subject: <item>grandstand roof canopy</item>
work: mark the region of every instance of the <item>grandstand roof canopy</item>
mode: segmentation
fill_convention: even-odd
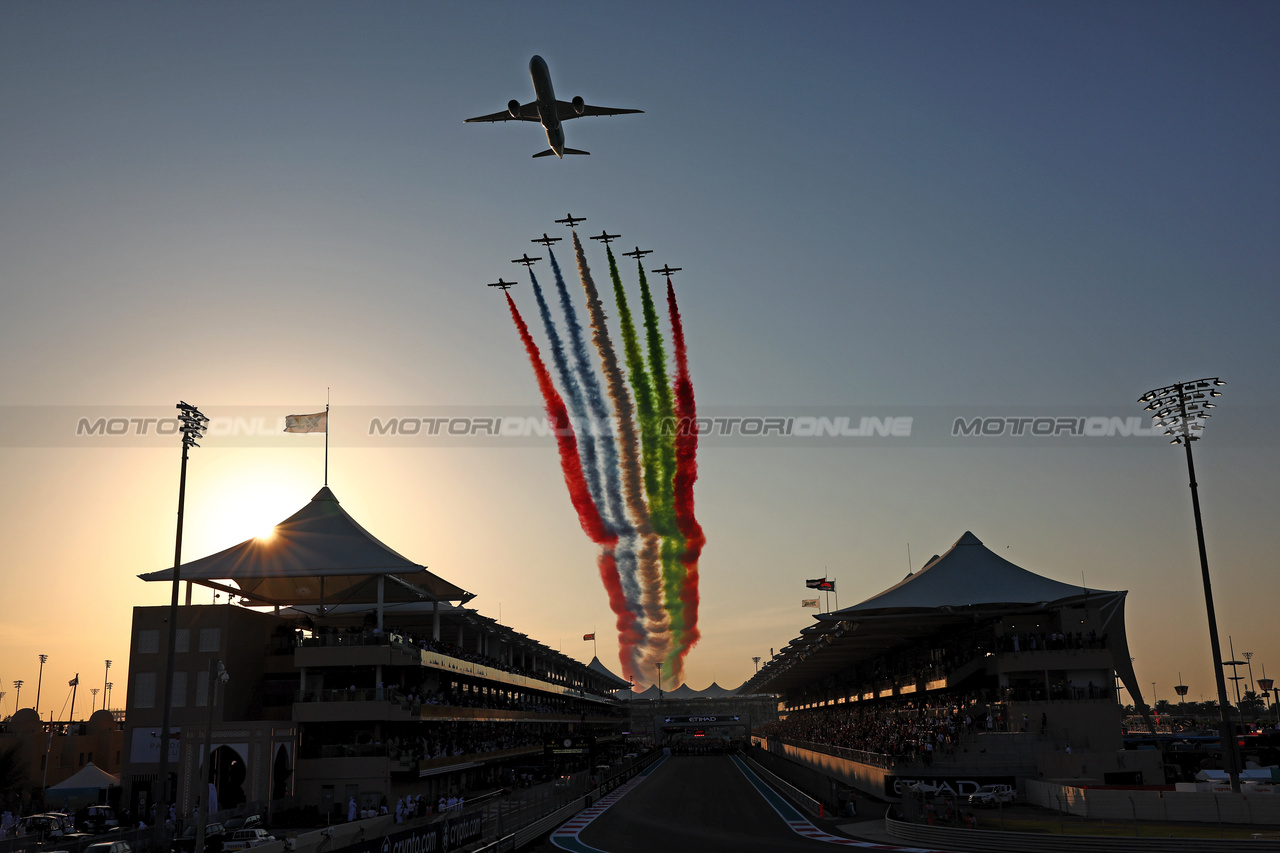
[[[1112,636],[1123,643],[1123,604],[1126,593],[1088,588],[1056,581],[1021,568],[988,549],[970,532],[966,532],[943,556],[931,558],[924,568],[884,591],[850,607],[820,615],[740,689],[740,693],[767,692],[779,693],[814,681],[950,628],[958,629],[984,617],[1088,604],[1102,608],[1115,626]],[[1122,662],[1117,655],[1117,665],[1122,671],[1128,663],[1127,651]]]
[[[437,576],[386,546],[347,514],[326,485],[301,510],[275,526],[272,536],[250,539],[228,549],[181,565],[178,578],[266,604],[286,606],[378,603],[380,586],[383,603],[418,600],[465,603],[475,595]],[[147,581],[171,581],[174,571],[170,568],[138,576]],[[233,581],[236,587],[225,586],[224,581]]]

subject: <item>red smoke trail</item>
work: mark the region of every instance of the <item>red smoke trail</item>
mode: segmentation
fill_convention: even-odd
[[[556,435],[564,479],[573,505],[578,514],[581,527],[591,540],[605,549],[598,559],[598,567],[607,592],[610,605],[616,617],[620,640],[629,653],[642,632],[628,606],[620,581],[613,551],[619,540],[603,521],[587,487],[575,436],[564,403],[541,358],[539,350],[510,295],[506,294],[508,304],[542,393],[547,415]],[[631,678],[633,673],[624,673]]]
[[[687,634],[681,640],[679,653],[682,658],[701,636],[697,626],[699,596],[698,585],[698,563],[705,540],[704,532],[695,517],[693,487],[698,475],[697,464],[698,433],[696,426],[696,403],[688,369],[686,346],[681,319],[673,286],[668,275],[667,282],[667,297],[672,333],[676,371],[674,381],[675,412],[677,427],[675,439],[676,469],[673,485],[673,500],[678,525],[686,546],[681,558],[686,572],[680,595],[684,608]]]
[[[615,613],[617,630],[619,635],[620,649],[619,658],[626,678],[631,679],[636,675],[635,664],[636,646],[644,641],[643,627],[630,608],[620,580],[620,574],[613,550],[607,547],[598,557],[598,567],[601,579],[606,589],[611,610]]]

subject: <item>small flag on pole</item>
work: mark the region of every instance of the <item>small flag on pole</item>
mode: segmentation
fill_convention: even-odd
[[[802,607],[818,609],[820,605],[819,599],[802,599]]]
[[[807,579],[805,583],[807,588],[828,591],[835,591],[835,580],[829,580],[824,577],[819,579]]]
[[[312,414],[286,415],[284,433],[327,433],[327,411]]]
[[[596,637],[595,633],[589,633],[583,635],[583,641],[595,641]]]
[[[74,687],[78,685],[78,673],[73,679],[69,681],[68,685]]]

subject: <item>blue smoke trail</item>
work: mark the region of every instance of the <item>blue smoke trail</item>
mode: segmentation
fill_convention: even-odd
[[[597,509],[603,507],[595,436],[590,429],[576,429],[586,423],[586,408],[581,389],[568,363],[562,341],[548,305],[536,277],[530,268],[529,272],[536,300],[550,346],[553,364],[562,389],[566,404],[578,435],[578,443],[584,475],[591,498]]]
[[[548,252],[555,277],[558,294],[565,319],[575,371],[592,420],[600,431],[595,437],[604,479],[604,516],[620,539],[616,552],[619,571],[629,602],[638,609],[642,591],[637,575],[635,529],[628,520],[622,490],[618,449],[612,429],[612,413],[587,350],[584,333],[554,253],[549,247]]]

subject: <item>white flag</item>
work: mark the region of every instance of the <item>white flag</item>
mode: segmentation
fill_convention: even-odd
[[[287,415],[284,432],[289,433],[327,433],[327,411],[313,414]]]

